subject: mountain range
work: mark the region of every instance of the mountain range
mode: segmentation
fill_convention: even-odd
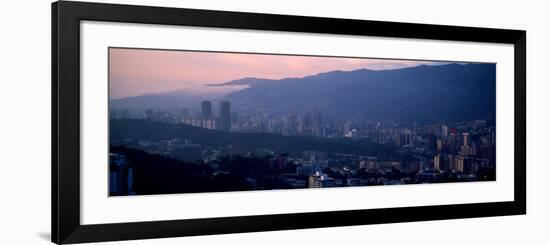
[[[233,111],[262,111],[278,113],[321,111],[323,116],[336,118],[357,116],[374,120],[431,121],[460,121],[478,119],[483,119],[494,122],[496,101],[496,64],[459,64],[454,63],[443,65],[424,65],[406,68],[387,70],[374,70],[362,69],[350,71],[334,71],[298,78],[273,79],[245,78],[211,86],[240,86],[247,85],[243,89],[226,94],[214,100],[229,100]],[[171,93],[166,95],[157,97],[143,96],[134,97],[133,100],[144,104],[160,106],[177,105],[185,106],[185,103],[176,103],[190,97],[182,93]],[[115,106],[121,104],[121,100],[115,100],[110,103]],[[131,107],[127,99],[124,106]]]

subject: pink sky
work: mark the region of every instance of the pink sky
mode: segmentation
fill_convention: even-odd
[[[434,62],[424,61],[352,58],[324,57],[230,53],[199,52],[183,51],[111,48],[109,53],[110,79],[110,97],[114,99],[152,93],[159,93],[182,89],[195,90],[205,84],[221,83],[246,77],[252,77],[276,79],[291,77],[302,77],[335,70],[349,71],[363,68],[375,70],[393,69],[428,64],[434,64]]]

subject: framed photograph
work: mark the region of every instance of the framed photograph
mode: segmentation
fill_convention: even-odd
[[[60,244],[309,228],[526,214],[526,105],[526,31],[469,27],[186,9],[61,1],[52,4],[52,242]]]

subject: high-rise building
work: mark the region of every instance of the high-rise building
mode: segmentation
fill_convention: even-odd
[[[442,125],[441,129],[441,133],[442,137],[447,137],[448,135],[448,126],[446,125]]]
[[[155,111],[151,110],[153,109],[148,109],[146,110],[145,111],[145,119],[149,120],[153,120],[155,115]]]
[[[461,156],[456,156],[455,161],[455,165],[454,163],[453,170],[459,171],[462,172],[466,171],[465,170],[465,163],[464,165],[465,158]]]
[[[441,152],[443,148],[443,144],[442,140],[438,139],[436,142],[436,148],[437,152]]]
[[[476,156],[477,154],[477,146],[473,145],[464,145],[460,147],[460,149],[459,154],[463,156]]]
[[[284,128],[283,135],[289,136],[290,135],[295,135],[298,133],[297,126],[297,119],[295,114],[288,114],[285,119],[285,124]]]
[[[435,150],[436,150],[437,146],[437,139],[435,135],[436,134],[431,133],[430,134],[429,133],[427,137],[428,139],[428,145],[430,149]]]
[[[184,118],[188,118],[190,116],[190,112],[189,108],[183,108],[181,111],[181,117]]]
[[[461,135],[463,135],[463,144],[464,146],[468,146],[469,144],[470,138],[470,134],[466,132],[465,132]]]
[[[322,136],[323,132],[322,116],[321,113],[322,112],[316,111],[313,114],[313,121],[312,125],[313,129],[313,133],[317,136]]]
[[[436,154],[434,157],[433,161],[434,169],[438,170],[442,170],[443,169],[442,166],[442,161],[441,156],[440,154]]]
[[[335,180],[332,178],[327,176],[327,175],[320,172],[315,172],[315,174],[309,176],[308,179],[308,187],[311,188],[316,188],[335,187],[336,185]]]
[[[201,119],[211,119],[212,117],[212,105],[211,101],[202,101],[201,106]]]
[[[403,145],[407,145],[411,144],[412,136],[411,130],[409,129],[407,129],[403,131],[402,136],[403,138],[402,143]]]
[[[457,135],[455,133],[451,133],[448,138],[447,141],[448,147],[448,151],[453,154],[456,153]]]
[[[408,145],[411,143],[412,137],[411,131],[408,129],[406,129],[401,132],[397,132],[395,138],[395,145],[398,146]]]
[[[302,134],[305,135],[311,135],[312,131],[312,117],[310,113],[306,113],[304,116],[304,118],[302,128]]]
[[[133,168],[128,162],[125,155],[121,154],[111,153],[109,155],[109,194],[113,196],[119,196],[134,195],[133,184]]]
[[[222,131],[230,131],[231,129],[231,113],[230,102],[228,101],[221,101],[220,104],[220,116],[219,120],[218,129]]]

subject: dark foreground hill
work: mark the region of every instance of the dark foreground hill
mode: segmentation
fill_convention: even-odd
[[[125,159],[133,170],[132,183],[133,181],[132,191],[137,195],[163,194],[182,193],[209,192],[235,191],[246,190],[250,189],[243,177],[230,174],[224,174],[213,176],[211,168],[205,165],[186,162],[156,154],[150,154],[141,150],[123,147],[111,146],[110,153],[123,154]],[[122,193],[111,193],[111,195],[129,195],[123,191]],[[116,168],[114,165],[110,167]]]
[[[200,128],[182,124],[173,124],[131,119],[110,120],[110,138],[111,142],[119,142],[126,139],[131,138],[135,140],[160,140],[177,138],[190,139],[195,143],[204,146],[238,148],[244,150],[250,150],[262,148],[273,150],[282,153],[298,153],[309,150],[315,150],[336,153],[365,154],[377,154],[386,151],[391,151],[393,148],[364,141],[341,140],[293,136],[292,137],[275,134],[261,133],[247,133],[225,132]]]

